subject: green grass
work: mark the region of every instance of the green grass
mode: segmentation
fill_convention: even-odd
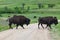
[[[33,8],[33,7],[37,8],[37,5],[36,4],[40,3],[45,4],[45,5],[50,3],[51,4],[56,4],[55,8],[56,6],[56,8],[60,8],[60,0],[0,0],[0,7],[5,7],[6,6],[11,7],[20,6],[21,8],[22,3],[25,3],[27,7],[28,6],[29,6]]]
[[[10,28],[8,26],[4,26],[0,25],[0,32],[6,30]]]
[[[52,40],[60,40],[60,22],[56,27],[55,25],[51,31],[51,36]]]
[[[6,26],[7,25],[3,26],[5,25],[0,25],[0,32],[3,31],[10,29],[8,25]],[[16,25],[12,25],[13,28],[17,26]]]
[[[7,21],[0,18],[0,32],[6,30],[10,29],[9,28],[8,22]],[[17,25],[12,25],[12,27],[15,27]]]

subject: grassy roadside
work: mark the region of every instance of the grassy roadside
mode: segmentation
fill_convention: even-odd
[[[0,32],[3,31],[10,29],[9,28],[8,24],[7,26],[2,25],[4,26],[0,25]],[[15,26],[16,25],[12,25],[13,29]]]
[[[52,40],[60,40],[60,22],[56,27],[55,25],[51,31],[51,36]]]
[[[4,26],[0,25],[0,32],[6,30],[10,29],[9,28],[8,26]]]

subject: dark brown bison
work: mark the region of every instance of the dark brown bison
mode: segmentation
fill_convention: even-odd
[[[50,29],[52,29],[51,26],[51,24],[53,24],[57,25],[58,23],[58,21],[56,17],[48,16],[46,17],[39,17],[38,21],[39,23],[38,24],[38,28],[40,28],[39,25],[40,23],[43,29],[44,28],[42,24],[47,24],[46,29],[49,25]]]
[[[19,25],[24,29],[23,25],[26,24],[26,25],[30,24],[30,19],[25,17],[26,16],[20,16],[22,15],[18,16],[14,15],[14,16],[8,19],[9,23],[9,27],[12,28],[11,26],[12,24],[16,24],[16,29],[17,29]]]

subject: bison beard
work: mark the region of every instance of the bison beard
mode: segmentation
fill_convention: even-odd
[[[14,16],[10,18],[9,19],[9,27],[13,29],[11,26],[12,24],[16,24],[16,28],[17,30],[19,25],[24,29],[23,25],[26,24],[26,25],[30,24],[30,19],[29,19],[24,16],[19,15],[21,16],[15,16],[17,15]]]
[[[39,25],[40,23],[43,29],[44,29],[43,25],[41,24],[47,24],[46,29],[49,25],[50,29],[52,29],[51,26],[51,24],[53,24],[57,25],[58,23],[58,21],[56,17],[49,16],[47,17],[39,17],[38,21],[39,23],[38,24],[38,28],[40,28]]]

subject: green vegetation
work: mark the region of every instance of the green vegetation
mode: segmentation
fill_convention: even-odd
[[[7,6],[11,6],[9,7],[14,6],[18,6],[23,3],[28,4],[33,4],[42,3],[46,4],[50,3],[51,4],[55,3],[56,4],[60,4],[60,0],[55,1],[57,0],[0,0],[0,3],[1,7],[4,6],[2,7]]]
[[[6,30],[10,28],[7,26],[1,26],[0,24],[0,32]]]
[[[60,0],[0,0],[0,31],[3,31],[9,29],[8,25],[8,21],[7,23],[6,20],[2,18],[8,18],[8,16],[12,17],[14,15],[23,15],[31,19],[31,23],[37,23],[38,22],[38,18],[44,16],[56,16],[59,20],[60,18]],[[52,31],[50,32],[52,32],[52,36],[54,40],[60,40],[58,38],[60,37],[60,31],[59,33],[60,29],[60,24],[59,26],[60,22],[57,26],[53,27]],[[35,16],[37,16],[37,18],[32,18]],[[57,36],[57,37],[54,36],[58,35]],[[13,24],[13,26],[14,26],[14,25]],[[58,36],[59,34],[59,37]]]
[[[51,8],[56,9],[60,9],[60,0],[55,1],[57,0],[0,0],[0,11],[1,15],[3,13],[20,13],[27,12],[29,8],[29,10],[34,10],[47,9]]]
[[[4,18],[0,18],[0,32],[5,30],[9,29],[8,22],[5,20],[2,19]],[[12,25],[12,27],[15,27],[15,25]]]
[[[51,32],[51,34],[52,40],[60,40],[60,23],[56,26],[54,26]]]

